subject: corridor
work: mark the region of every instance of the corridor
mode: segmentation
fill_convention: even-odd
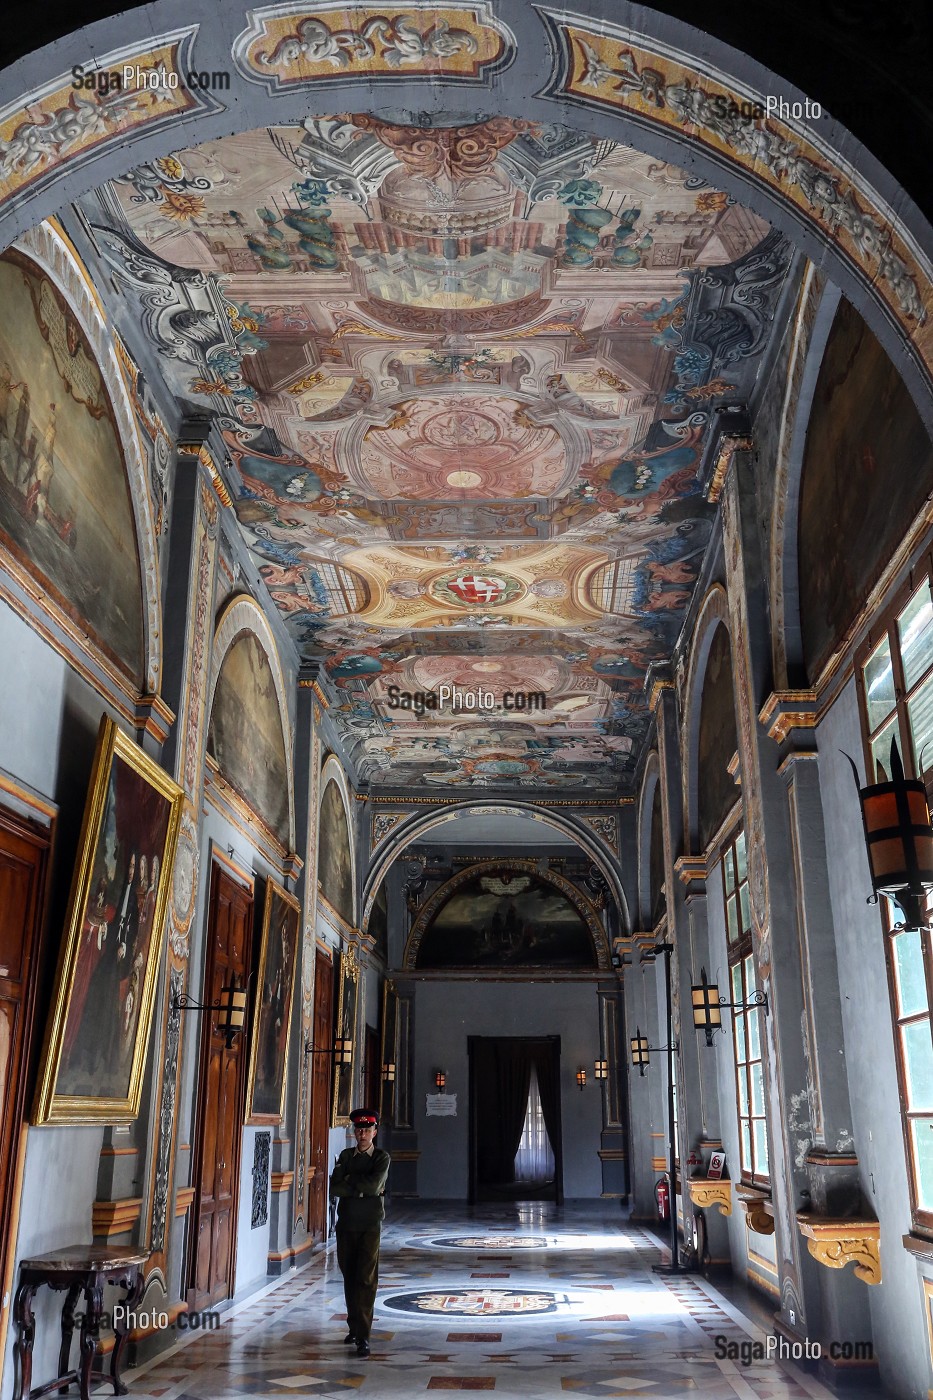
[[[699,1275],[668,1279],[651,1272],[663,1253],[651,1235],[620,1220],[617,1207],[595,1203],[559,1209],[539,1204],[479,1208],[472,1212],[395,1206],[383,1235],[382,1264],[370,1360],[359,1360],[343,1346],[345,1311],[333,1249],[225,1317],[217,1332],[191,1340],[165,1358],[125,1373],[131,1395],[162,1400],[222,1400],[229,1396],[331,1396],[355,1391],[370,1397],[410,1396],[429,1391],[493,1391],[504,1400],[538,1400],[563,1394],[599,1397],[701,1397],[705,1400],[780,1400],[831,1395],[813,1376],[785,1363],[758,1361],[749,1366],[716,1357],[718,1337],[736,1343],[764,1341],[766,1334]],[[763,1297],[762,1318],[772,1313]]]

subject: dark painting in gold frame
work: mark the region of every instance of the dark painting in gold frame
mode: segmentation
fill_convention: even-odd
[[[137,1118],[183,797],[182,791],[161,768],[105,715],[101,719],[57,970],[54,997],[47,1026],[34,1111],[35,1123],[128,1123]]]
[[[352,1062],[346,1065],[336,1064],[334,1072],[332,1127],[349,1126],[349,1115],[352,1108],[353,1089],[356,1066],[356,1026],[360,973],[360,969],[356,947],[351,944],[340,954],[338,1004],[335,1039],[349,1041],[352,1047]]]
[[[297,963],[300,926],[300,907],[296,899],[270,878],[266,886],[259,971],[251,1043],[247,1119],[254,1124],[279,1124],[284,1116],[292,1001]]]

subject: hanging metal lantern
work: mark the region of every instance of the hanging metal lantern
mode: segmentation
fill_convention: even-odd
[[[875,900],[880,893],[897,902],[904,915],[903,928],[914,929],[929,926],[929,913],[926,908],[927,893],[933,886],[933,832],[925,786],[921,780],[906,780],[896,740],[891,741],[891,781],[858,788]],[[858,785],[858,773],[852,758],[848,758]]]

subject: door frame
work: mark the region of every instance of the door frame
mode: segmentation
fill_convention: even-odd
[[[474,1045],[479,1041],[518,1041],[547,1045],[556,1063],[557,1081],[560,1086],[561,1035],[491,1036],[479,1036],[471,1035],[467,1037],[469,1110],[468,1117],[468,1202],[471,1206],[477,1203],[477,1180],[476,1165],[479,1113],[479,1097],[475,1063]],[[557,1141],[551,1144],[555,1162],[555,1204],[562,1205],[564,1200],[562,1130],[562,1091],[558,1093],[557,1110]]]
[[[35,1016],[40,980],[45,987],[50,973],[43,969],[49,911],[49,886],[56,829],[56,809],[48,805],[37,806],[40,817],[30,816],[2,802],[0,806],[0,827],[35,846],[39,856],[28,947],[24,949],[22,1013],[23,1017],[18,1082],[12,1105],[13,1123],[7,1181],[0,1183],[0,1306],[5,1296],[9,1300],[6,1308],[0,1307],[0,1373],[2,1377],[8,1329],[12,1311],[14,1277],[29,1120],[27,1108],[33,1094],[41,1039],[35,1035]]]
[[[323,1109],[323,1176],[327,1176],[329,1151],[328,1147],[333,1091],[333,1072],[332,1058],[326,1053],[321,1056],[325,1072],[317,1071],[318,1088],[323,1088],[323,1098],[316,1091],[316,1056],[311,1054],[307,1148],[308,1174],[307,1230],[316,1243],[325,1244],[328,1236],[328,1205],[326,1186],[324,1190],[322,1214],[319,1233],[317,1224],[311,1217],[313,1201],[310,1172],[315,1169],[315,1116]],[[311,1032],[313,1048],[328,1051],[333,1044],[336,970],[333,958],[320,944],[315,944],[315,969]],[[325,964],[330,974],[330,1013],[327,1018],[328,1030],[328,1044],[323,1047],[313,1046],[319,1009],[319,998],[324,979],[319,973]]]
[[[188,1244],[185,1268],[185,1289],[188,1300],[196,1288],[198,1217],[197,1203],[200,1192],[201,1138],[210,1049],[211,1017],[204,1012],[198,1039],[198,1065],[191,1149],[191,1182],[196,1190],[189,1218]],[[247,945],[244,949],[244,968],[247,979],[252,977],[253,934],[255,927],[255,877],[238,866],[211,841],[207,913],[204,926],[205,946],[201,975],[201,1001],[207,1000],[209,991],[208,971],[212,969],[212,956],[209,935],[213,905],[215,876],[221,873],[249,894],[253,911]],[[231,1232],[230,1271],[230,1299],[235,1295],[240,1200],[242,1148],[245,1119],[249,1037],[252,1022],[248,1015],[242,1036],[237,1084],[235,1119],[239,1127],[233,1143],[232,1192],[236,1204]]]

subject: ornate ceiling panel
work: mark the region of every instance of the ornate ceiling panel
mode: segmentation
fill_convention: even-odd
[[[132,296],[173,391],[202,416],[212,412],[223,430],[236,517],[306,665],[316,666],[357,773],[372,784],[624,789],[647,726],[643,687],[648,665],[671,655],[712,526],[697,476],[716,406],[748,399],[790,258],[788,245],[759,218],[696,177],[637,152],[563,128],[499,117],[470,127],[419,130],[352,115],[230,136],[135,169],[85,203],[101,247]],[[399,697],[441,693],[444,687],[478,696],[471,709],[399,703]],[[539,695],[518,714],[509,697]]]

